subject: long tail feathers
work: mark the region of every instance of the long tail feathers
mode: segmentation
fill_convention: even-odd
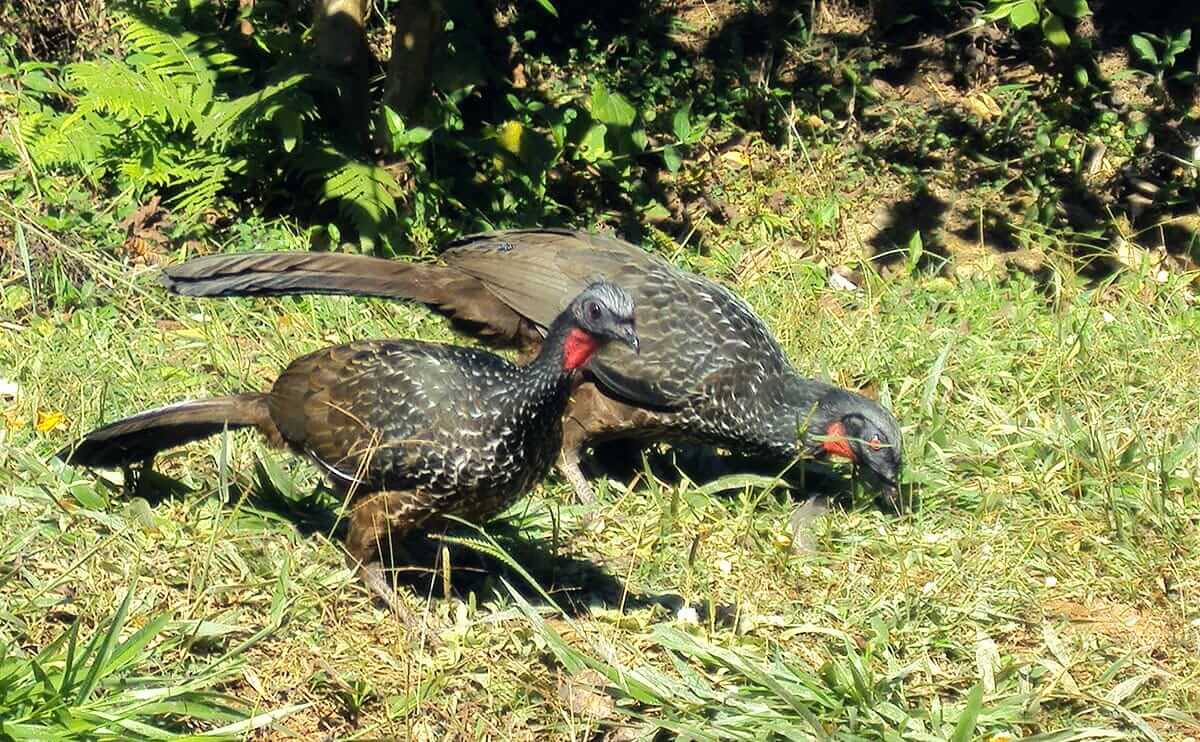
[[[261,392],[184,402],[140,413],[94,430],[75,443],[60,450],[56,456],[68,464],[101,468],[113,468],[144,461],[159,452],[214,435],[224,430],[255,426],[273,441],[279,438],[266,404],[267,396]]]
[[[322,294],[373,297],[421,303],[450,318],[457,328],[468,334],[482,337],[498,345],[521,340],[522,317],[493,293],[481,280],[451,267],[336,253],[275,252],[202,256],[165,269],[162,278],[163,285],[174,293],[199,297],[217,297]]]
[[[174,293],[200,297],[220,297],[319,294],[363,296],[408,300],[435,304],[445,299],[439,285],[444,282],[447,269],[433,265],[335,253],[271,252],[203,256],[165,269],[162,278],[163,285]]]

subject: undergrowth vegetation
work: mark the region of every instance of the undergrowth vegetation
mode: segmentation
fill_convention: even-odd
[[[346,84],[314,61],[307,16],[285,3],[141,2],[104,7],[78,0],[0,34],[0,739],[252,738],[973,740],[1195,739],[1200,733],[1200,425],[1200,311],[1195,297],[1200,238],[1196,15],[1186,4],[1045,0],[778,3],[734,2],[447,2],[429,101],[407,116],[383,106],[383,70],[369,68],[367,136],[350,130],[338,102]],[[182,399],[263,387],[292,357],[334,342],[385,335],[458,342],[440,319],[412,306],[321,298],[202,302],[167,296],[154,281],[158,265],[204,251],[324,248],[419,254],[466,230],[537,224],[616,229],[673,262],[731,285],[761,313],[799,368],[881,398],[903,423],[912,511],[893,516],[861,496],[825,512],[757,476],[681,476],[686,449],[650,450],[630,481],[599,479],[600,506],[564,505],[569,487],[554,478],[496,522],[433,540],[436,568],[415,572],[405,598],[421,620],[414,627],[374,605],[342,562],[337,504],[311,468],[237,434],[172,452],[144,477],[67,470],[49,457],[78,433],[124,414]],[[379,2],[366,27],[371,49],[386,48],[394,2]],[[34,11],[19,1],[0,9],[2,22]]]

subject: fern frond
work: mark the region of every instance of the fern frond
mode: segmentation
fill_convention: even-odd
[[[322,202],[335,202],[339,213],[353,224],[358,231],[364,247],[371,249],[377,239],[385,236],[386,229],[391,226],[397,213],[396,199],[402,191],[390,172],[374,163],[356,160],[331,147],[326,147],[302,165],[310,180],[321,180]]]
[[[211,62],[200,52],[202,40],[199,36],[163,19],[157,18],[152,23],[133,12],[121,13],[117,21],[124,44],[137,52],[128,59],[130,63],[142,69],[154,71],[160,78],[169,78],[184,84],[212,86],[216,78],[216,73]]]
[[[176,186],[182,188],[167,201],[176,211],[188,219],[197,216],[217,202],[219,194],[226,188],[234,171],[228,161],[219,161],[193,171],[195,176],[191,181],[176,182]]]
[[[99,116],[91,115],[85,112],[76,111],[64,114],[54,114],[47,112],[31,112],[18,117],[15,133],[19,137],[35,163],[42,167],[65,166],[79,167],[89,178],[99,177],[104,171],[104,153],[124,130],[118,123]]]
[[[310,107],[311,103],[307,96],[295,96],[293,89],[307,78],[308,74],[295,74],[281,81],[253,93],[231,100],[214,102],[208,114],[197,128],[196,137],[202,142],[211,139],[219,146],[225,144],[237,130],[248,128],[264,118],[267,110],[284,105],[303,111]]]
[[[198,127],[212,99],[212,83],[189,85],[163,77],[152,69],[135,69],[117,61],[92,61],[69,65],[67,79],[69,88],[81,92],[77,110],[88,112],[107,112],[129,125],[136,125],[147,119],[170,125],[176,129]]]
[[[141,146],[119,159],[117,171],[123,185],[141,191],[149,187],[169,189],[167,202],[177,214],[186,219],[194,218],[213,204],[222,190],[226,188],[232,176],[244,170],[245,161],[232,158],[226,153],[194,148],[190,143],[151,139],[140,142]]]

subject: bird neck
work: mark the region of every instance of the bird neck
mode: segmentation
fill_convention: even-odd
[[[839,390],[834,385],[800,376],[793,372],[781,377],[779,393],[780,408],[778,413],[769,417],[775,427],[774,435],[779,442],[784,442],[797,453],[815,443],[815,438],[826,434],[826,427],[834,412],[830,407],[830,402]]]
[[[565,376],[585,365],[600,347],[599,339],[579,327],[574,321],[569,312],[564,312],[555,321],[549,329],[539,354],[533,363],[545,372],[555,372]]]

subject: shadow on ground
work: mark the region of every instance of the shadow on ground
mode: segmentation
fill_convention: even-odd
[[[673,615],[687,604],[682,596],[671,593],[643,593],[629,590],[628,585],[589,559],[569,553],[564,539],[550,538],[501,519],[487,524],[485,538],[478,530],[455,523],[444,523],[387,545],[391,556],[385,559],[389,579],[398,589],[411,591],[419,597],[467,599],[472,593],[480,600],[509,597],[506,581],[533,606],[550,606],[543,592],[567,615],[583,615],[594,609],[660,609]],[[293,525],[304,538],[324,535],[342,539],[347,521],[338,517],[335,497],[324,485],[308,493],[282,492],[260,462],[256,467],[257,481],[249,487],[231,483],[226,493],[229,502],[238,502],[242,514]],[[152,470],[135,471],[126,490],[129,497],[139,497],[154,505],[171,498],[188,496],[192,491],[180,481]],[[733,620],[733,606],[694,604],[698,616],[705,619],[712,610],[718,622]],[[498,550],[520,567],[515,570],[504,557],[498,558],[468,544],[485,543],[489,538]]]

